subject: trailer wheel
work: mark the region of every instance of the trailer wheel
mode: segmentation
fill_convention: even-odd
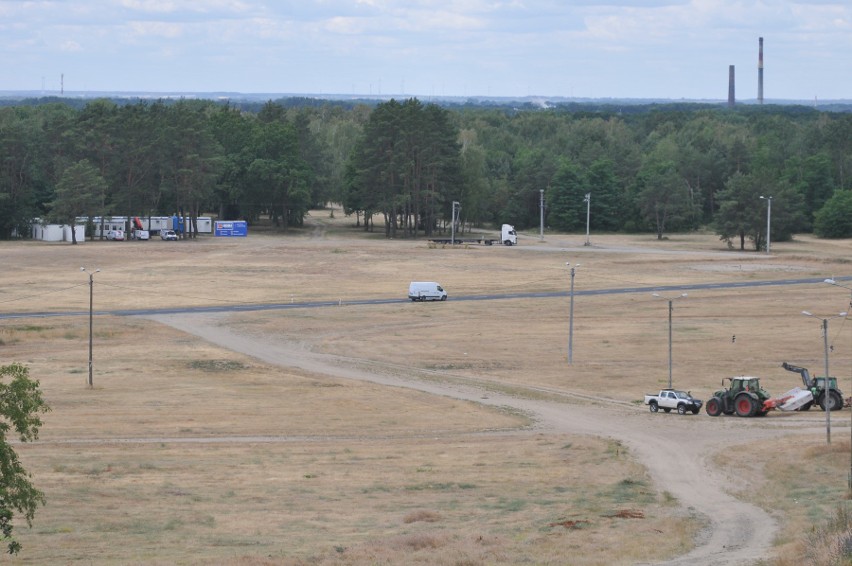
[[[809,411],[813,404],[813,401],[809,401],[797,410],[800,411]]]
[[[740,417],[752,417],[758,410],[757,404],[753,398],[747,393],[741,393],[736,397],[734,405],[736,414]]]
[[[686,408],[685,404],[682,403],[678,405],[677,410],[678,414],[683,415],[687,414],[686,413]]]
[[[671,408],[663,408],[663,409],[665,413],[669,413],[671,412]]]
[[[705,409],[707,414],[712,417],[717,417],[721,415],[722,411],[722,407],[721,400],[717,397],[713,397],[706,402]]]
[[[650,412],[655,413],[659,412],[659,407],[656,401],[652,400],[649,404],[649,408]]]

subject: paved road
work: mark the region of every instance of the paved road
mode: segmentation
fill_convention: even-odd
[[[408,298],[392,298],[390,299],[359,299],[344,301],[316,301],[281,303],[265,303],[253,304],[137,309],[99,310],[93,312],[94,315],[131,316],[145,316],[181,314],[228,313],[257,311],[331,307],[345,305],[372,305],[406,303]],[[605,295],[635,293],[673,292],[707,289],[722,289],[796,285],[824,284],[824,278],[800,278],[775,280],[692,284],[682,285],[598,289],[574,291],[574,296]],[[566,291],[559,292],[528,292],[497,294],[451,296],[452,301],[474,301],[528,298],[553,298],[566,297],[570,294]],[[0,313],[0,319],[44,318],[72,316],[88,316],[90,311],[69,311],[12,313]],[[852,281],[852,276],[834,277],[836,281]]]

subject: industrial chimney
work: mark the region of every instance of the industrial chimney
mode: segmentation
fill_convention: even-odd
[[[764,100],[763,89],[763,37],[759,37],[759,51],[758,74],[758,104],[762,105]]]
[[[728,99],[728,107],[732,109],[735,105],[735,66],[730,64],[729,69],[729,76]]]

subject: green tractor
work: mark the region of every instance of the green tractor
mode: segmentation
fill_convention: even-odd
[[[722,379],[722,389],[715,392],[705,405],[706,414],[714,417],[723,414],[736,414],[741,417],[765,416],[769,409],[765,405],[770,399],[769,393],[760,386],[759,378],[740,376],[741,377],[726,378]],[[726,388],[726,381],[729,382]]]
[[[782,367],[788,371],[800,374],[804,385],[804,388],[812,393],[814,401],[822,410],[839,410],[844,407],[844,401],[842,393],[838,388],[837,383],[836,377],[828,377],[828,391],[826,391],[826,378],[821,376],[811,377],[807,369],[783,362]],[[812,403],[807,403],[798,410],[805,411],[811,409]]]

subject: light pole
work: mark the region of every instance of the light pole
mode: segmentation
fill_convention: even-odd
[[[457,215],[460,208],[460,204],[459,201],[452,201],[452,210],[451,233],[451,245],[455,245],[455,228],[457,220]]]
[[[587,204],[586,225],[586,239],[584,245],[586,246],[590,246],[589,231],[590,209],[590,205],[591,193],[587,193],[584,198],[584,202]]]
[[[831,401],[831,396],[829,365],[828,325],[828,321],[834,318],[845,317],[848,313],[842,312],[829,318],[821,318],[814,315],[808,311],[802,311],[803,315],[821,320],[824,343],[825,384],[823,396],[823,404],[826,415],[826,426],[827,444],[831,445],[830,424],[830,415],[833,404]]]
[[[673,301],[679,298],[687,297],[688,293],[683,293],[679,296],[670,298],[664,297],[657,293],[652,293],[652,296],[663,299],[668,301],[668,388],[673,389],[672,382],[672,323]]]
[[[570,300],[569,323],[568,359],[569,365],[572,365],[573,351],[573,322],[574,300],[574,280],[576,267],[581,266],[578,264],[571,266],[570,262],[566,262],[566,266],[570,267]]]
[[[88,384],[89,388],[93,388],[93,279],[94,273],[100,272],[100,268],[93,271],[87,271],[84,266],[79,269],[83,272],[88,273],[89,279],[89,334],[88,357]]]
[[[544,237],[544,210],[545,206],[544,201],[544,189],[540,189],[540,240],[543,241]]]
[[[824,280],[825,283],[828,284],[846,289],[852,292],[852,287],[841,284],[832,278]],[[848,480],[848,485],[850,490],[852,490],[852,447],[850,450],[850,470]],[[850,311],[852,311],[852,295],[850,295]],[[852,420],[850,426],[850,434],[852,434]]]
[[[770,255],[770,245],[771,247],[770,239],[771,217],[771,210],[772,196],[763,197],[761,194],[760,199],[767,200],[767,213],[766,246],[766,253]]]

